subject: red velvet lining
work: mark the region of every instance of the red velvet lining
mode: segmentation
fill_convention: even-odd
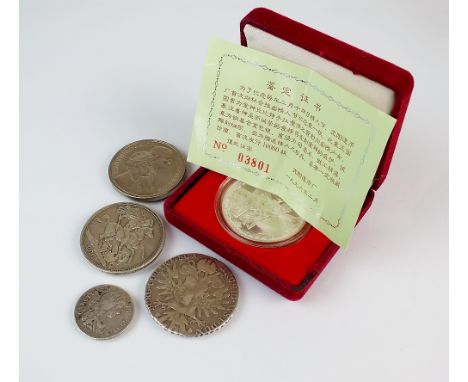
[[[164,203],[164,213],[169,222],[196,239],[241,268],[268,286],[289,299],[296,300],[302,297],[325,267],[339,248],[321,233],[313,228],[308,233],[303,239],[292,245],[285,247],[273,249],[258,248],[241,243],[227,234],[217,221],[214,210],[214,202],[216,193],[225,176],[200,167],[196,172],[185,181]],[[372,189],[367,196],[358,222],[372,204],[374,194]]]
[[[214,199],[219,186],[226,177],[215,172],[209,171],[197,181],[178,203],[174,207],[176,212],[190,220],[193,229],[202,230],[210,236],[215,237],[228,248],[237,252],[262,268],[288,283],[294,285],[299,284],[310,269],[330,243],[329,239],[317,230],[312,228],[302,240],[287,246],[272,249],[255,247],[238,241],[228,234],[219,224],[214,211]]]

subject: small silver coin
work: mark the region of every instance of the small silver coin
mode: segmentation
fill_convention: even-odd
[[[186,169],[186,161],[183,155],[172,145],[166,142],[158,140],[140,140],[125,146],[116,153],[110,163],[108,173],[111,181],[115,188],[126,196],[136,199],[148,201],[154,201],[162,199],[168,196],[181,182],[184,176]]]
[[[193,337],[208,334],[225,325],[232,315],[238,300],[238,287],[236,279],[230,269],[221,262],[211,257],[199,254],[192,253],[176,256],[166,261],[155,270],[147,282],[145,297],[146,306],[153,317],[163,328],[175,334]]]
[[[87,221],[81,233],[80,242],[82,251],[86,259],[94,266],[102,271],[117,274],[134,272],[151,264],[161,253],[165,240],[165,230],[163,221],[157,214],[147,207],[134,203],[115,203],[99,210]]]
[[[131,298],[127,292],[120,288],[112,285],[100,285],[89,289],[80,297],[75,307],[74,314],[75,320],[80,330],[89,336],[98,339],[109,339],[119,334],[129,325],[134,313],[134,306]]]

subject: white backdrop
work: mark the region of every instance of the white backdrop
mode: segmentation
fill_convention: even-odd
[[[137,0],[23,0],[20,5],[21,104],[20,203],[21,254],[20,317],[21,374],[23,381],[46,382],[158,380],[289,381],[438,382],[447,380],[447,284],[448,188],[447,184],[448,118],[447,5],[445,1],[371,1],[361,0],[267,1],[260,3],[245,1],[180,1],[164,2]],[[174,255],[187,252],[213,253],[175,228],[167,225],[167,244],[157,263],[133,275],[113,276],[95,270],[84,260],[79,248],[79,234],[86,219],[101,206],[126,199],[114,190],[107,178],[107,166],[114,153],[125,144],[145,137],[166,140],[187,153],[207,42],[211,36],[239,42],[239,22],[248,11],[261,4],[404,67],[413,73],[416,85],[389,176],[377,194],[371,210],[357,228],[348,250],[339,252],[302,301],[289,302],[232,265],[240,285],[239,307],[229,325],[212,335],[195,339],[180,338],[162,330],[146,312],[143,301],[144,285],[155,266]],[[126,289],[136,301],[136,315],[128,331],[111,341],[94,341],[82,334],[74,324],[73,309],[77,298],[88,288],[99,283],[113,283]],[[162,202],[148,204],[162,215]]]

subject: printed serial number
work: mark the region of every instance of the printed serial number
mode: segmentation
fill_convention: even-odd
[[[250,156],[243,153],[239,153],[237,157],[238,162],[241,162],[253,168],[257,168],[258,170],[263,171],[266,173],[269,173],[270,165],[256,158]]]

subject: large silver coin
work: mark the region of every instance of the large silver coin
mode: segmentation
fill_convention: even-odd
[[[173,333],[186,336],[199,336],[210,333],[223,326],[230,318],[237,304],[238,296],[238,287],[235,277],[228,267],[216,259],[204,255],[191,253],[177,256],[168,260],[156,269],[147,282],[145,298],[146,306],[155,320],[164,328]]]
[[[77,324],[81,331],[91,337],[98,339],[109,339],[121,333],[129,324],[134,314],[134,306],[131,298],[127,292],[120,288],[112,285],[100,285],[87,290],[79,299],[75,307],[74,316]]]
[[[149,201],[159,200],[164,198],[170,194],[182,180],[186,169],[186,160],[178,150],[173,146],[165,142],[157,140],[141,140],[132,143],[124,147],[115,154],[109,166],[109,176],[112,183],[120,192],[132,198]]]
[[[100,270],[111,273],[128,273],[136,271],[152,263],[161,252],[165,241],[165,231],[163,222],[157,214],[145,206],[133,203],[116,203],[103,208],[96,212],[86,223],[81,234],[80,243],[83,254],[89,262]]]
[[[220,186],[216,199],[215,212],[222,227],[233,236],[242,241],[255,246],[264,247],[277,247],[290,244],[302,238],[308,231],[310,227],[295,211],[279,197],[269,192],[251,186],[235,179],[227,178]]]

